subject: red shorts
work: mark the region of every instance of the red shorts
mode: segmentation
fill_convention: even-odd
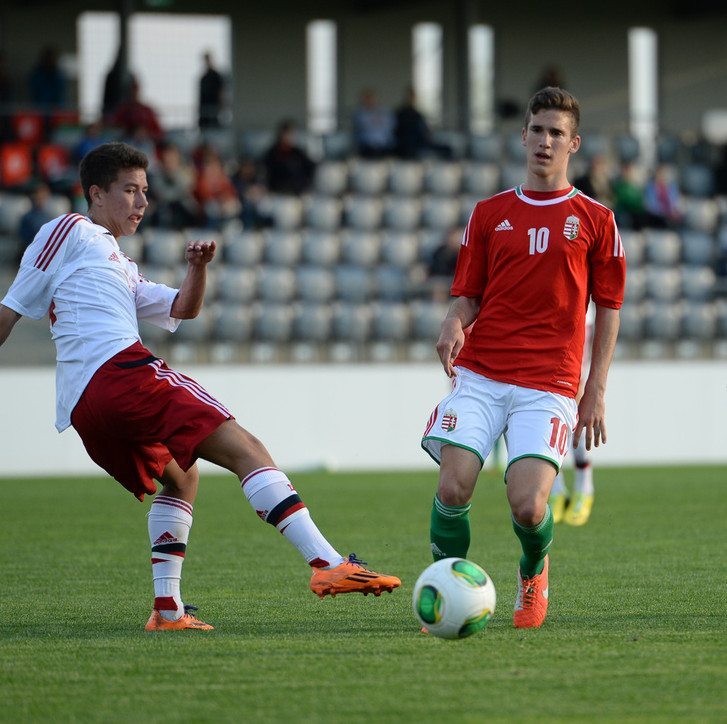
[[[71,421],[91,458],[141,501],[146,493],[153,494],[157,491],[154,479],[160,476],[173,458],[185,472],[195,463],[197,446],[224,422],[232,417],[228,410],[192,379],[171,369],[141,344],[137,342],[108,360],[95,373],[72,412]]]

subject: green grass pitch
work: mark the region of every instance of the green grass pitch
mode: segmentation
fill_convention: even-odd
[[[498,591],[498,608],[488,630],[464,641],[446,642],[419,633],[411,609],[411,592],[417,576],[428,563],[428,517],[437,473],[301,474],[292,477],[320,527],[343,554],[354,551],[374,568],[401,576],[403,588],[379,598],[348,595],[320,600],[308,591],[308,568],[279,534],[256,519],[233,477],[203,477],[184,571],[183,594],[217,630],[213,632],[144,633],[152,599],[146,509],[109,479],[0,480],[0,721],[202,722],[207,721],[400,721],[727,720],[727,592],[724,559],[727,469],[723,467],[597,469],[597,496],[591,523],[580,529],[558,526],[552,553],[550,613],[542,630],[516,631],[511,623],[518,545],[511,528],[502,481],[494,472],[481,475],[472,510],[473,542],[469,557],[490,572]]]

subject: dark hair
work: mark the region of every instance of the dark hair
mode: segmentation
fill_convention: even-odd
[[[573,133],[577,133],[580,121],[580,107],[577,99],[566,90],[556,87],[549,86],[542,89],[535,93],[529,101],[525,119],[525,128],[527,129],[532,116],[542,110],[556,110],[568,113],[573,117]]]
[[[81,184],[87,203],[91,206],[91,200],[89,191],[91,186],[96,185],[106,191],[117,178],[120,171],[131,169],[139,169],[146,170],[148,166],[148,160],[145,154],[127,144],[119,142],[113,142],[100,145],[86,154],[81,161],[79,169]]]

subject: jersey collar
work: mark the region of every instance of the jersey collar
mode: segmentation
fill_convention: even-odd
[[[571,187],[570,190],[565,193],[561,191],[552,192],[555,194],[560,194],[551,198],[544,198],[538,199],[527,196],[521,184],[514,189],[517,196],[526,203],[536,206],[544,206],[557,204],[572,198],[579,193],[575,187]]]

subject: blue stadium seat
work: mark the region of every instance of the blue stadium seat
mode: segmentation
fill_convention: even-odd
[[[381,234],[358,230],[345,230],[341,236],[341,260],[343,264],[361,267],[373,267],[378,261],[380,256],[381,240]]]
[[[410,306],[411,322],[412,326],[411,331],[413,338],[418,340],[429,341],[433,344],[438,338],[440,332],[441,324],[447,313],[448,309],[448,305],[435,302],[413,302]]]
[[[713,199],[702,199],[690,197],[683,197],[684,213],[684,225],[689,229],[695,230],[711,234],[715,232],[719,221],[720,211],[717,201]]]
[[[422,209],[422,225],[428,228],[444,230],[460,224],[460,203],[459,198],[453,198],[433,196],[429,196],[424,199]]]
[[[296,283],[298,295],[303,301],[308,302],[322,303],[330,301],[334,297],[336,290],[335,280],[332,272],[321,267],[307,266],[303,266],[296,270]]]
[[[416,234],[403,232],[385,232],[382,237],[381,258],[383,263],[405,270],[409,270],[416,262],[418,257],[418,238]]]
[[[241,156],[257,160],[261,159],[267,151],[272,145],[275,139],[275,131],[271,129],[265,129],[257,130],[249,129],[242,132],[240,136],[240,152]]]
[[[370,336],[372,317],[372,311],[368,305],[340,303],[333,306],[332,333],[337,340],[361,343],[367,341]]]
[[[372,322],[372,338],[379,340],[399,342],[406,341],[409,337],[411,318],[408,306],[402,303],[393,303],[382,305],[375,305],[373,309]]]
[[[185,238],[180,232],[167,229],[151,228],[144,231],[144,257],[145,263],[164,267],[175,265],[184,261],[184,257],[186,246]]]
[[[501,160],[503,152],[503,146],[502,137],[498,134],[488,134],[486,135],[472,135],[469,140],[469,155],[474,161],[483,162],[490,164],[498,164]]]
[[[341,161],[324,161],[316,167],[314,179],[314,188],[316,192],[323,195],[336,196],[341,196],[348,189],[348,163]]]
[[[239,305],[219,305],[213,318],[213,335],[215,340],[219,341],[243,343],[251,340],[253,331],[253,317],[250,309]]]
[[[295,266],[299,261],[301,256],[302,244],[302,238],[299,233],[290,231],[282,231],[270,230],[264,234],[265,243],[264,254],[264,258],[267,263],[280,266]]]
[[[616,149],[616,155],[621,163],[637,162],[641,152],[639,140],[631,136],[622,135],[616,137],[615,141]]]
[[[383,209],[383,222],[384,226],[390,229],[403,230],[415,230],[420,224],[422,206],[421,202],[418,198],[402,197],[397,197],[394,196],[385,198]]]
[[[497,164],[487,163],[468,163],[463,166],[462,188],[466,193],[477,196],[480,198],[486,198],[496,193],[499,189],[500,172]]]
[[[682,336],[688,339],[707,340],[713,340],[717,327],[717,316],[715,307],[712,303],[704,302],[690,301],[685,304],[683,309],[682,328]]]
[[[686,230],[681,233],[682,239],[682,249],[683,259],[685,263],[693,265],[712,265],[716,257],[717,247],[715,237],[711,234],[702,231]]]
[[[301,199],[293,196],[275,195],[270,195],[265,199],[264,204],[261,204],[261,210],[272,218],[274,227],[283,230],[292,230],[300,227],[303,221],[303,204]]]
[[[228,233],[223,236],[223,243],[222,254],[223,260],[227,263],[235,266],[250,267],[256,266],[262,261],[265,242],[264,238],[261,232],[256,232],[244,231],[242,232]]]
[[[254,337],[258,340],[277,343],[285,343],[291,340],[293,317],[293,310],[288,304],[266,304],[257,306],[253,313],[253,323]]]
[[[209,309],[203,307],[196,318],[183,320],[174,334],[172,341],[176,343],[181,342],[205,342],[211,338],[213,326],[213,320],[212,315]]]
[[[330,267],[338,262],[340,254],[340,238],[338,234],[330,232],[309,229],[302,232],[302,261],[307,264],[314,266],[325,267]]]
[[[294,272],[291,269],[283,267],[260,267],[257,272],[257,285],[259,298],[263,301],[278,303],[288,303],[295,297],[296,291],[296,281]]]
[[[383,213],[383,204],[381,198],[376,197],[356,195],[348,198],[345,203],[345,224],[353,229],[370,230],[378,229],[381,226]]]
[[[328,231],[334,231],[340,228],[342,216],[342,203],[339,199],[326,196],[312,196],[307,199],[305,203],[305,212],[304,216],[305,222],[311,228]]]
[[[680,337],[683,308],[680,303],[644,302],[644,327],[646,336],[651,339],[666,341],[673,341]]]
[[[646,280],[646,290],[650,299],[658,300],[660,302],[672,302],[678,299],[681,294],[681,275],[677,269],[654,266],[649,266],[645,268]]]
[[[680,175],[680,185],[685,195],[703,198],[711,196],[714,192],[714,177],[712,169],[708,166],[701,164],[691,164],[681,169]]]
[[[369,270],[359,266],[344,265],[337,267],[334,271],[334,276],[336,284],[336,289],[338,298],[343,301],[361,303],[368,301],[371,295],[373,286],[371,273]]]
[[[422,164],[418,162],[406,161],[397,161],[392,161],[389,180],[389,190],[394,194],[404,196],[413,196],[422,192],[424,180],[424,172]]]
[[[627,273],[624,300],[629,303],[642,301],[646,293],[646,271],[642,268],[633,268],[629,267]]]
[[[138,264],[142,262],[143,258],[144,244],[144,238],[142,234],[137,233],[130,236],[120,238],[118,241],[121,251],[129,258]]]
[[[236,305],[249,303],[255,299],[257,294],[257,275],[253,269],[236,267],[229,265],[223,265],[218,269],[217,278],[217,298]]]
[[[704,301],[712,298],[714,294],[716,281],[716,276],[712,268],[708,266],[689,266],[687,265],[680,268],[682,295],[689,300]]]
[[[620,311],[619,340],[636,342],[641,340],[643,335],[644,319],[644,313],[643,306],[636,301],[626,300]]]
[[[627,264],[630,272],[632,267],[640,266],[643,263],[645,254],[645,240],[642,232],[624,229],[619,229],[619,231],[625,252]]]
[[[325,342],[330,340],[332,324],[332,312],[330,306],[326,304],[303,304],[296,309],[293,316],[293,322],[292,337],[297,340],[311,342]]]
[[[681,239],[678,233],[670,230],[652,229],[648,229],[644,232],[645,248],[645,258],[649,263],[664,266],[672,266],[678,263],[681,257]]]
[[[359,194],[378,195],[383,194],[387,187],[389,175],[389,166],[387,162],[381,161],[366,161],[357,159],[351,162],[349,174],[349,181],[352,191]]]
[[[462,165],[458,162],[431,161],[426,164],[426,168],[424,176],[424,186],[426,191],[431,194],[441,196],[454,196],[460,193],[462,182]]]

